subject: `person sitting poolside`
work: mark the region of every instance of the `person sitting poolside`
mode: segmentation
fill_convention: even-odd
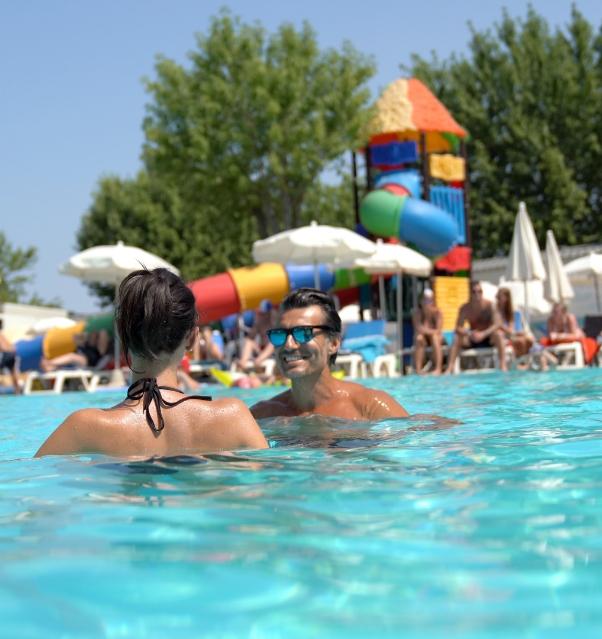
[[[0,374],[4,370],[8,370],[11,378],[15,394],[19,394],[21,390],[17,373],[16,358],[16,352],[14,346],[3,333],[3,323],[0,318]]]
[[[141,270],[129,274],[118,288],[117,325],[120,339],[132,372],[133,383],[128,389],[126,398],[115,406],[105,409],[91,408],[75,411],[49,437],[35,455],[95,453],[124,457],[189,454],[247,448],[266,448],[268,443],[248,409],[240,400],[223,398],[212,402],[209,397],[184,395],[177,387],[177,370],[183,355],[198,337],[197,318],[194,295],[183,281],[168,270],[159,268],[151,271]]]
[[[497,349],[499,364],[501,370],[506,372],[507,368],[505,357],[505,342],[499,331],[502,323],[498,313],[491,302],[483,298],[483,292],[480,282],[474,280],[471,284],[470,300],[460,308],[456,324],[454,340],[451,349],[446,374],[454,373],[454,365],[459,353],[462,348],[472,348],[493,347]],[[464,327],[467,322],[470,328]]]
[[[515,355],[518,359],[528,354],[534,343],[532,335],[525,330],[525,322],[521,312],[513,308],[512,295],[511,290],[505,287],[500,287],[496,294],[496,300],[497,310],[501,321],[500,332],[506,343],[511,345]]]
[[[267,331],[267,335],[275,350],[276,362],[283,376],[291,380],[290,389],[266,401],[259,402],[250,409],[256,418],[283,416],[296,416],[316,414],[356,420],[375,420],[408,416],[407,411],[386,392],[371,389],[355,383],[338,380],[331,373],[330,367],[334,364],[341,344],[341,321],[331,297],[317,289],[301,288],[289,294],[283,301],[276,327]]]
[[[423,292],[420,304],[414,312],[412,317],[414,332],[414,367],[417,374],[422,374],[425,350],[428,345],[432,348],[434,363],[433,375],[438,375],[442,373],[443,357],[443,336],[442,332],[443,318],[441,311],[435,306],[433,289],[426,288]]]
[[[47,372],[53,371],[63,367],[70,366],[87,367],[92,368],[97,367],[103,358],[110,355],[110,335],[104,330],[87,334],[83,333],[76,334],[74,337],[76,348],[74,352],[64,354],[51,359],[41,358],[40,367],[42,371]]]
[[[274,313],[272,305],[269,301],[264,300],[256,311],[254,324],[250,332],[245,338],[244,344],[239,359],[239,367],[244,371],[255,369],[261,369],[265,361],[274,355],[274,347],[267,337],[267,331],[273,326],[274,318]]]
[[[565,303],[554,303],[551,313],[547,321],[547,337],[540,339],[540,344],[545,347],[552,346],[563,343],[580,342],[583,352],[585,364],[591,364],[598,352],[600,345],[595,339],[586,336],[580,327],[574,314],[570,313]]]
[[[192,359],[195,361],[203,361],[222,362],[224,358],[224,354],[219,346],[214,339],[213,332],[210,326],[204,325],[200,327],[199,334],[199,338],[193,346],[192,353]]]

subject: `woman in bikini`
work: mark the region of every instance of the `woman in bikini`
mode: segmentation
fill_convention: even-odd
[[[534,342],[533,338],[524,329],[524,321],[519,311],[515,311],[513,307],[511,290],[505,287],[500,287],[496,293],[497,309],[502,321],[499,329],[502,335],[512,347],[516,358],[522,357],[528,353]]]
[[[133,383],[128,389],[126,398],[115,406],[105,409],[90,408],[77,411],[68,417],[48,438],[35,455],[93,453],[124,457],[142,457],[200,453],[204,452],[268,447],[265,438],[245,404],[239,400],[225,398],[214,401],[202,396],[184,396],[177,388],[177,369],[183,355],[198,338],[197,317],[194,298],[190,290],[181,279],[165,269],[135,271],[126,277],[119,288],[117,314],[118,332],[132,372]]]

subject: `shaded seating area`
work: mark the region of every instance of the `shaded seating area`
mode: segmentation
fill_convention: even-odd
[[[385,336],[385,320],[372,320],[370,321],[349,323],[345,328],[343,335],[342,346],[337,357],[336,365],[344,369],[348,376],[357,378],[378,377],[385,375],[391,377],[397,375],[397,355],[386,351],[391,341]]]

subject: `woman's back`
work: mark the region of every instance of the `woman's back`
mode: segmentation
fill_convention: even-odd
[[[187,397],[177,389],[177,371],[183,356],[198,338],[197,316],[194,296],[181,279],[165,269],[135,271],[125,278],[120,287],[117,323],[120,339],[134,375],[134,382],[128,390],[127,397],[119,404],[109,409],[84,409],[71,414],[43,444],[37,454],[98,453],[119,456],[134,456],[190,454],[231,449],[268,447],[266,440],[249,410],[240,400],[224,399],[213,402],[198,396]]]
[[[184,396],[178,392],[170,390],[160,390],[161,396],[169,402],[184,401],[175,406],[161,408],[161,415],[164,421],[162,429],[157,431],[149,425],[146,413],[143,409],[144,397],[137,400],[128,399],[109,409],[83,409],[72,414],[40,449],[36,455],[75,453],[96,453],[119,457],[191,454],[248,448],[264,448],[267,444],[256,422],[242,401],[224,398],[214,401]],[[151,404],[148,408],[148,414],[158,428],[160,418],[156,406]]]

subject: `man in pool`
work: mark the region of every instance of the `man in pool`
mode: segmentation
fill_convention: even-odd
[[[256,418],[283,416],[300,416],[316,414],[355,420],[374,420],[407,417],[408,413],[398,402],[385,392],[367,388],[359,384],[337,380],[332,376],[330,368],[335,362],[341,342],[341,321],[331,297],[317,289],[303,288],[291,293],[284,299],[276,327],[267,331],[268,338],[275,348],[276,361],[283,375],[291,380],[292,385],[290,389],[268,400],[257,403],[250,410]]]

